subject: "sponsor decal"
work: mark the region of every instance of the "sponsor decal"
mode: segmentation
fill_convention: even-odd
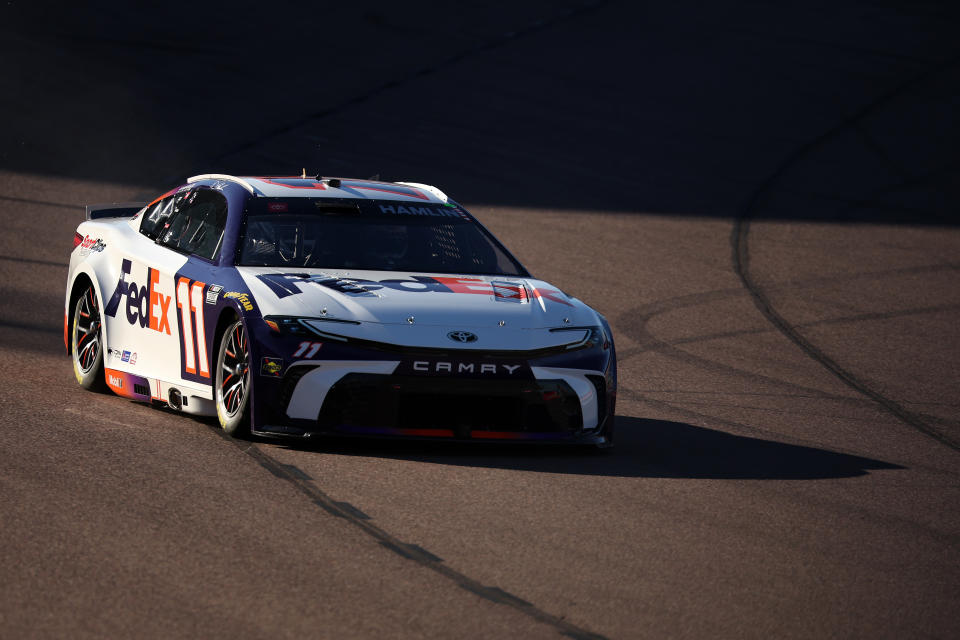
[[[111,298],[105,308],[106,315],[115,318],[124,296],[126,297],[125,316],[129,324],[134,325],[170,335],[169,313],[171,297],[158,291],[159,279],[159,272],[151,268],[147,268],[147,284],[141,286],[132,280],[128,280],[133,266],[129,259],[122,259],[121,274]]]
[[[209,383],[210,376],[208,355],[209,347],[206,339],[204,309],[206,283],[178,275],[175,289],[179,338],[180,338],[182,375],[187,379],[196,380]]]
[[[223,293],[224,298],[236,299],[243,307],[247,311],[252,311],[254,307],[252,302],[250,299],[249,294],[245,293],[231,292]]]
[[[119,360],[126,363],[135,364],[137,360],[137,353],[127,350],[108,348],[107,358],[111,360]]]
[[[524,304],[530,301],[526,288],[522,283],[516,283],[497,281],[491,282],[495,300],[499,301],[520,303]]]
[[[121,396],[133,399],[142,400],[149,399],[151,395],[150,386],[150,382],[145,378],[128,373],[107,368],[105,371],[105,379],[111,390]]]
[[[310,359],[314,357],[317,352],[324,344],[320,342],[309,342],[305,341],[300,343],[297,350],[292,355],[292,357],[299,358]]]
[[[205,299],[207,304],[215,305],[218,301],[219,295],[223,288],[221,285],[210,285],[206,293]]]
[[[396,373],[400,375],[470,377],[468,378],[531,378],[532,375],[528,367],[521,363],[513,362],[497,362],[470,360],[448,359],[439,360],[424,359],[404,361],[398,367]]]
[[[272,202],[267,204],[267,211],[276,213],[283,212],[287,212],[289,208],[288,203],[282,202]]]
[[[529,293],[526,287],[518,283],[488,282],[478,278],[413,276],[408,279],[388,279],[377,281],[352,278],[338,278],[325,274],[282,273],[282,274],[270,273],[256,276],[279,298],[300,294],[303,286],[316,285],[356,296],[374,296],[372,292],[381,289],[389,289],[397,291],[470,294],[492,296],[496,299],[520,302],[529,301],[530,297],[545,299],[568,306],[572,306],[560,291],[549,289],[533,289]]]
[[[280,377],[283,366],[283,360],[279,358],[263,357],[261,361],[261,375],[269,377]]]
[[[80,254],[85,256],[92,252],[102,252],[106,246],[102,239],[98,238],[95,239],[88,235],[86,235],[80,245]]]
[[[381,213],[396,215],[410,215],[425,216],[462,218],[460,212],[455,209],[450,209],[443,207],[422,206],[424,207],[398,205],[400,206],[384,205],[378,205]]]

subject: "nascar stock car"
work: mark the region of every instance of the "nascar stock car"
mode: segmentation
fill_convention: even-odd
[[[531,275],[471,214],[436,188],[425,184],[315,177],[244,177],[209,174],[196,176],[148,204],[90,206],[75,235],[65,299],[64,340],[79,384],[195,415],[216,415],[227,434],[304,437],[326,434],[428,438],[549,441],[608,446],[612,443],[617,379],[611,328],[600,313]]]

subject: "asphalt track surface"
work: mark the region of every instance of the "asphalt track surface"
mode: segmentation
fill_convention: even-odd
[[[0,410],[0,636],[7,637],[760,637],[958,637],[960,600],[960,163],[960,20],[952,4],[833,2],[793,9],[751,4],[528,3],[432,9],[427,5],[255,9],[231,4],[143,9],[94,5],[42,9],[13,2],[0,9],[3,101],[0,105]],[[617,448],[602,453],[521,447],[340,441],[301,445],[225,439],[213,424],[78,389],[62,347],[62,298],[72,234],[86,203],[133,200],[161,193],[186,175],[211,171],[286,173],[304,167],[331,175],[420,180],[440,185],[488,224],[533,272],[603,311],[614,328],[620,359]]]

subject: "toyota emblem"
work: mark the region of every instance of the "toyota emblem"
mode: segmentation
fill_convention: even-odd
[[[468,343],[475,342],[478,338],[475,334],[465,331],[452,331],[447,334],[448,339],[462,343]]]

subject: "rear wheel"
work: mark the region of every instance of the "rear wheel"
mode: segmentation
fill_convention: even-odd
[[[238,320],[227,328],[220,340],[216,372],[216,394],[215,398],[218,417],[221,425],[225,432],[234,436],[244,435],[248,431],[249,423],[247,409],[250,388],[249,355],[246,332],[242,322]]]
[[[101,318],[96,296],[92,286],[88,286],[76,302],[72,326],[71,353],[75,377],[84,388],[100,391],[107,390],[104,377]]]

